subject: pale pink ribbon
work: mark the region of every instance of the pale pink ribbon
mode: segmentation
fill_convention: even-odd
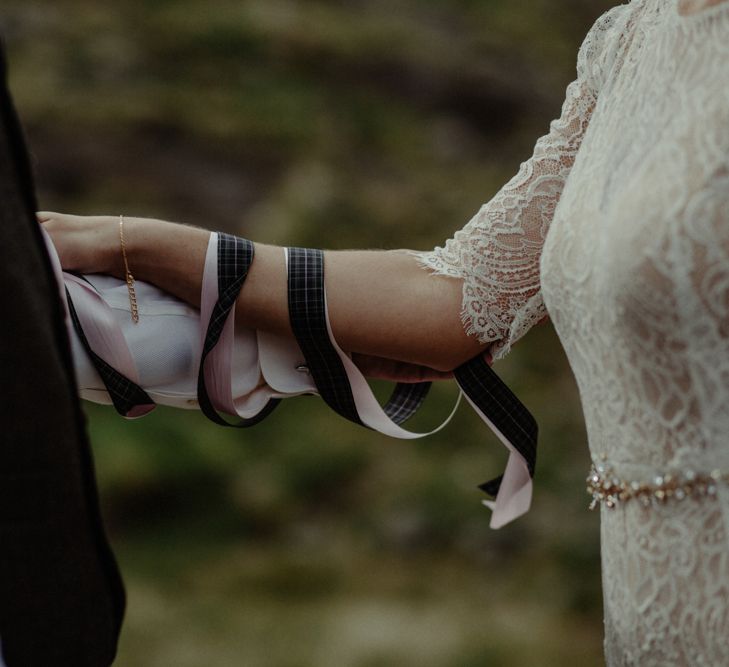
[[[120,326],[111,309],[95,289],[84,280],[75,275],[63,271],[57,253],[49,235],[41,228],[53,270],[56,277],[70,337],[75,335],[70,319],[65,289],[67,289],[72,299],[76,313],[91,349],[109,365],[134,383],[139,384],[139,375],[134,360]],[[131,419],[142,417],[154,409],[154,403],[134,407],[124,416]]]
[[[246,419],[258,413],[270,399],[316,393],[316,388],[310,376],[297,370],[304,364],[304,358],[294,338],[239,327],[236,332],[234,307],[226,320],[219,342],[208,356],[205,372],[209,395],[214,406],[220,411]],[[139,375],[127,342],[111,309],[93,287],[78,277],[62,271],[59,259],[49,236],[42,230],[60,290],[70,334],[75,335],[70,323],[64,285],[68,289],[90,346],[97,354],[119,372],[134,382],[139,383]],[[500,528],[529,510],[532,494],[532,481],[525,462],[513,446],[466,395],[476,412],[509,450],[510,454],[499,493],[494,501],[483,501],[493,512],[490,524],[491,528]],[[351,359],[335,342],[327,310],[326,319],[329,336],[349,379],[358,414],[363,424],[383,434],[400,439],[418,439],[440,431],[453,417],[460,403],[461,392],[451,413],[439,426],[425,433],[411,432],[394,423],[387,415],[375,397],[366,379]],[[201,290],[200,343],[202,347],[211,313],[218,298],[217,246],[219,234],[211,233],[207,249]],[[130,418],[140,417],[154,409],[152,405],[139,407],[128,414]],[[234,393],[234,380],[238,389]]]
[[[259,366],[263,379],[270,391],[269,397],[289,396],[304,393],[318,393],[310,376],[297,370],[306,362],[294,338],[274,335],[258,331]],[[528,511],[532,496],[532,480],[525,461],[515,448],[470,399],[466,396],[473,408],[510,452],[499,493],[494,501],[483,501],[493,512],[490,524],[491,528],[500,528]],[[440,431],[452,419],[464,394],[460,391],[455,407],[443,423],[429,432],[417,433],[406,430],[393,422],[387,415],[375,397],[366,379],[348,355],[339,347],[332,332],[328,311],[325,307],[327,328],[331,343],[341,360],[350,383],[358,414],[363,424],[383,434],[400,439],[418,439]],[[206,380],[209,384],[212,403],[223,411],[243,417],[248,415],[237,409],[233,403],[231,384],[232,378],[230,362],[234,340],[234,308],[227,320],[219,342],[209,356],[211,362],[206,370]],[[204,271],[201,300],[201,344],[204,339],[210,314],[218,298],[217,277],[217,233],[212,233],[209,240]]]

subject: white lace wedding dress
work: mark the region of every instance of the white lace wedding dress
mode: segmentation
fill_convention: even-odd
[[[524,332],[548,312],[560,336],[579,386],[595,468],[593,485],[601,510],[607,665],[718,667],[729,665],[729,326],[729,0],[636,0],[607,12],[593,27],[579,52],[577,80],[570,85],[562,113],[519,172],[446,246],[418,257],[432,272],[464,278],[463,318],[469,331],[494,344],[495,357],[503,356]]]

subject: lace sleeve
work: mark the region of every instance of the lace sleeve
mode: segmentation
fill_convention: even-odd
[[[477,336],[481,343],[493,343],[491,351],[496,359],[506,355],[513,343],[546,314],[540,287],[540,257],[546,234],[590,119],[604,73],[610,66],[610,47],[627,4],[612,9],[601,17],[590,30],[579,52],[576,80],[568,86],[560,118],[551,123],[549,133],[537,141],[532,158],[521,164],[519,172],[451,239],[431,252],[415,253],[420,264],[436,274],[463,279],[462,321],[468,334]]]

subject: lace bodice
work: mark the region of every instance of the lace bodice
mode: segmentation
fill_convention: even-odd
[[[555,325],[579,385],[593,460],[621,481],[650,481],[671,473],[729,471],[729,2],[712,0],[637,0],[609,11],[592,28],[579,53],[577,79],[568,89],[562,113],[519,172],[445,247],[419,257],[431,271],[464,279],[463,319],[469,331],[492,345],[497,358],[547,312]],[[631,501],[602,508],[602,542],[607,661],[609,666],[729,665],[729,488],[722,482],[710,496],[643,503]]]

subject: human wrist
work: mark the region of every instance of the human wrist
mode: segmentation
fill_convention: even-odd
[[[85,229],[93,235],[87,236],[88,242],[82,246],[89,248],[81,265],[78,269],[85,273],[101,273],[123,278],[125,273],[121,248],[120,227],[120,216],[100,216],[87,218],[90,222],[85,223]],[[124,234],[128,233],[128,219],[124,217]]]
[[[123,226],[128,268],[134,278],[153,284],[194,304],[199,298],[199,291],[208,239],[210,231],[181,224],[156,219],[125,217]],[[119,277],[124,279],[126,275],[119,238],[117,238],[116,259],[115,268]]]
[[[160,220],[135,217],[119,216],[115,219],[116,231],[113,247],[109,248],[108,263],[108,272],[115,276],[124,278],[127,270],[136,278],[143,280],[148,273],[149,266],[159,262],[159,249],[163,244],[166,234],[164,229],[172,224]],[[125,252],[122,250],[122,238]],[[126,264],[123,258],[126,253]]]

